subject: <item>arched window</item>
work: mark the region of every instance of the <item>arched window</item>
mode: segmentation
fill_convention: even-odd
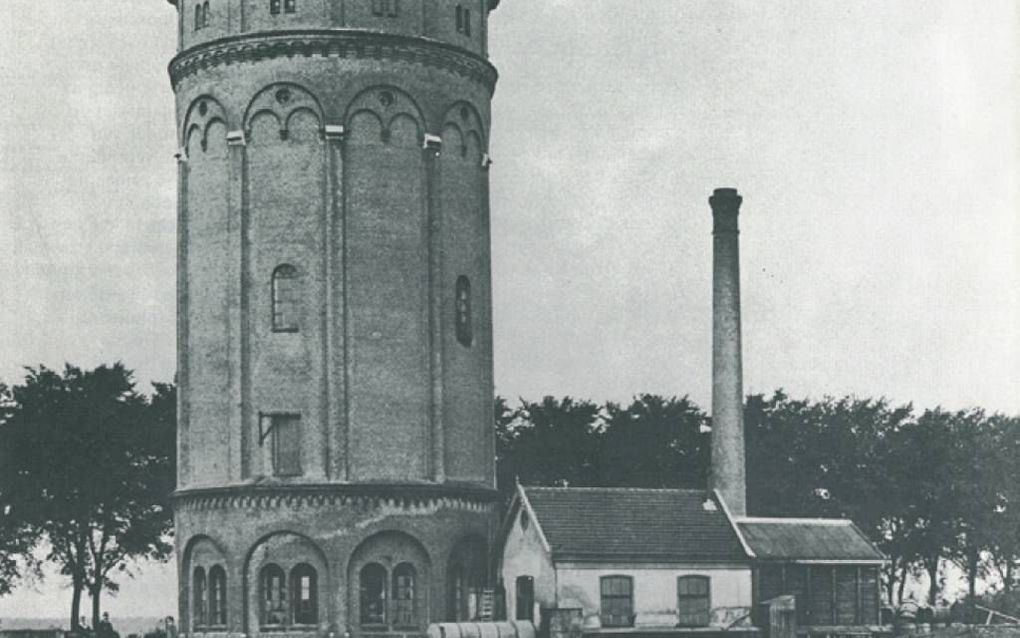
[[[413,627],[417,625],[415,598],[416,571],[413,565],[405,562],[397,565],[392,574],[392,621],[395,626],[402,627]]]
[[[708,576],[682,576],[677,578],[678,624],[682,627],[703,627],[709,625],[711,612],[710,595],[710,580]]]
[[[297,268],[288,264],[282,264],[275,269],[272,276],[272,323],[273,331],[280,332],[294,332],[298,331],[299,283],[299,274]]]
[[[201,567],[196,567],[193,572],[192,605],[192,618],[194,627],[201,627],[206,625],[206,609],[207,583],[205,570]]]
[[[270,15],[279,15],[281,8],[281,0],[269,0]]]
[[[459,343],[467,347],[471,347],[473,340],[472,309],[471,288],[469,279],[462,275],[457,278],[455,288],[456,320],[456,337]]]
[[[534,597],[534,581],[532,576],[519,576],[516,580],[516,620],[522,620],[533,621]]]
[[[603,627],[628,627],[633,626],[634,615],[633,610],[633,582],[630,576],[605,576],[600,579],[600,619]]]
[[[377,563],[370,563],[362,568],[360,572],[360,624],[368,625],[386,624],[386,593],[387,577],[386,570]]]
[[[274,564],[269,564],[262,569],[260,581],[261,587],[261,626],[283,625],[287,623],[288,602],[286,584],[286,577],[282,568]]]
[[[203,4],[202,17],[202,28],[209,26],[210,20],[210,4],[208,0]]]
[[[208,624],[214,626],[223,626],[227,625],[226,614],[226,573],[222,566],[217,565],[210,568],[208,575]]]
[[[195,6],[194,23],[194,30],[198,30],[202,28],[202,24],[203,12],[201,2]]]
[[[317,574],[314,568],[307,564],[303,563],[294,567],[291,571],[291,594],[293,602],[293,616],[295,624],[304,625],[315,625],[318,621],[317,596]]]

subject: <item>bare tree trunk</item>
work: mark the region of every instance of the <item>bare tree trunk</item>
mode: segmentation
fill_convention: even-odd
[[[889,606],[893,606],[897,580],[896,576],[898,567],[898,559],[894,556],[890,558],[890,563],[882,569],[886,576],[886,586],[887,602]]]
[[[936,604],[937,596],[939,590],[938,575],[938,571],[940,556],[934,555],[925,559],[925,566],[929,576],[928,606],[933,608]]]
[[[81,627],[79,621],[81,605],[81,600],[82,592],[84,587],[80,576],[75,575],[73,578],[73,589],[71,611],[70,626],[72,631],[79,631]]]
[[[93,630],[98,632],[101,612],[101,603],[102,581],[100,580],[90,586],[90,590],[92,613],[92,624]]]
[[[907,562],[904,560],[901,567],[897,596],[897,606],[901,606],[903,602],[906,580],[907,582],[908,568]]]

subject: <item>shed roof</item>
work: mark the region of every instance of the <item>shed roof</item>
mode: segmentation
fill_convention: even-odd
[[[554,560],[661,562],[744,562],[748,559],[734,528],[715,498],[703,490],[612,488],[567,488],[527,487],[522,490],[549,544]]]
[[[793,560],[805,562],[843,561],[848,562],[870,562],[885,561],[885,556],[878,549],[852,521],[845,519],[816,519],[745,518],[735,520],[743,537],[759,560]]]

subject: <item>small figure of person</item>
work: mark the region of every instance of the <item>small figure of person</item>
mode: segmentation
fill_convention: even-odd
[[[97,624],[96,633],[97,638],[119,638],[119,634],[114,630],[108,612],[104,612],[101,621]]]
[[[167,616],[165,619],[165,626],[166,638],[177,638],[177,630],[175,625],[174,616]]]

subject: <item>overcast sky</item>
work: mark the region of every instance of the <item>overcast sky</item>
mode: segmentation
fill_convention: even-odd
[[[784,387],[792,396],[885,396],[898,403],[1020,412],[1020,96],[1018,81],[1020,14],[1017,1],[857,1],[505,0],[491,20],[491,59],[501,72],[493,107],[492,229],[497,393],[534,399],[549,394],[624,401],[636,393],[689,394],[705,408],[710,402],[711,217],[706,200],[714,187],[736,186],[744,196],[741,221],[745,389],[757,393]],[[101,3],[60,0],[3,0],[0,10],[0,79],[7,95],[0,116],[0,380],[18,382],[22,365],[96,364],[120,359],[136,371],[143,388],[174,373],[175,148],[173,102],[165,68],[176,47],[174,10],[162,0],[107,0]],[[177,614],[172,567],[148,568],[105,608],[117,615]],[[53,577],[48,585],[0,600],[1,615],[64,616],[71,595]]]

